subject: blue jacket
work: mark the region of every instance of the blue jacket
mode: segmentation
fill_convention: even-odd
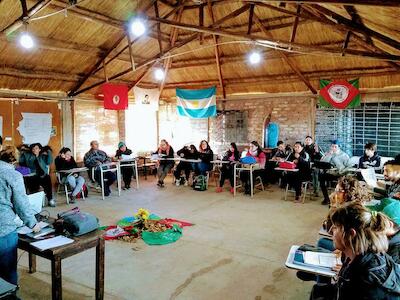
[[[36,157],[33,153],[29,152],[24,152],[21,156],[19,160],[19,164],[22,166],[26,166],[30,169],[31,173],[36,173],[36,169],[35,162]],[[52,162],[53,161],[52,152],[49,150],[47,150],[47,154],[45,154],[41,153],[37,158],[40,166],[44,173],[48,175],[49,173],[49,166]]]
[[[22,175],[14,169],[14,166],[0,160],[0,237],[4,236],[16,230],[16,226],[15,219],[17,214],[21,218],[25,225],[31,228],[36,224],[36,220],[30,209],[28,198],[26,194]]]

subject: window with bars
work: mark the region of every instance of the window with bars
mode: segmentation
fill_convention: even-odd
[[[377,144],[379,155],[393,157],[400,153],[400,103],[389,102],[391,103],[367,103],[353,109],[343,110],[339,110],[331,108],[318,108],[316,114],[316,141],[321,147],[325,151],[329,150],[331,139],[339,139],[342,143],[342,149],[350,155],[354,155],[359,156],[363,154],[365,143],[372,142]]]

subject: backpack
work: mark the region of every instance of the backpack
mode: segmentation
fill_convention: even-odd
[[[198,175],[194,180],[193,185],[193,189],[199,191],[205,191],[207,188],[206,177],[203,175]]]
[[[255,157],[251,156],[246,156],[242,158],[241,157],[240,162],[243,164],[253,164],[257,163],[257,161]]]
[[[84,198],[82,197],[82,193],[83,191],[83,193],[86,199],[88,196],[88,189],[85,183],[82,188],[82,191],[80,192],[76,195],[76,198],[79,199]]]

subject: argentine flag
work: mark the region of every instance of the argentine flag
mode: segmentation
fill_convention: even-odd
[[[193,90],[181,89],[176,89],[177,105],[177,111],[178,115],[182,116],[186,116],[192,118],[206,118],[216,116],[216,86],[206,89]]]

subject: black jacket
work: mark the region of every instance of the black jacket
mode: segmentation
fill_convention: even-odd
[[[58,155],[55,159],[55,166],[57,171],[64,170],[68,170],[72,169],[77,168],[77,165],[73,157],[68,161],[63,158],[59,156]],[[60,173],[61,175],[61,177],[65,177],[69,174],[65,173]]]
[[[132,154],[132,150],[131,150],[127,148],[126,149],[125,151],[121,151],[119,148],[116,152],[115,158],[116,156],[118,159],[122,157],[122,155],[130,155]]]
[[[304,181],[312,179],[311,178],[311,171],[310,167],[309,158],[308,154],[304,150],[300,153],[300,157],[298,158],[295,157],[295,152],[291,153],[287,160],[292,162],[297,159],[297,161],[298,161],[296,165],[299,170],[299,174],[300,176]]]
[[[315,149],[315,145],[314,143],[310,145],[305,145],[304,148],[305,152],[307,152],[310,158],[311,163],[312,162],[320,160],[322,156],[320,152],[316,152]]]
[[[181,149],[177,151],[177,155],[181,157],[182,157],[183,154],[183,158],[188,159],[198,159],[199,155],[197,150],[194,152],[192,153],[186,146]]]
[[[229,161],[229,159],[232,155],[232,153],[229,149],[225,154],[223,158],[221,159],[224,161]],[[234,151],[234,161],[239,161],[240,157],[240,155],[239,151]]]
[[[158,150],[153,153],[156,154],[160,154],[164,157],[162,158],[174,158],[174,151],[172,147],[173,146],[169,146],[169,151],[167,150]],[[159,164],[162,165],[173,165],[175,164],[174,160],[160,160]]]
[[[374,156],[370,158],[364,154],[359,160],[359,165],[358,167],[363,169],[370,168],[381,169],[381,158],[378,154],[374,154]]]
[[[357,256],[351,263],[345,262],[339,274],[339,278],[336,286],[338,295],[338,300],[368,300],[389,300],[400,299],[400,266],[394,262],[390,256],[386,254],[365,253],[367,254]]]
[[[202,162],[206,163],[210,163],[213,159],[213,151],[210,149],[208,149],[203,152],[199,152],[199,158],[200,158]]]

